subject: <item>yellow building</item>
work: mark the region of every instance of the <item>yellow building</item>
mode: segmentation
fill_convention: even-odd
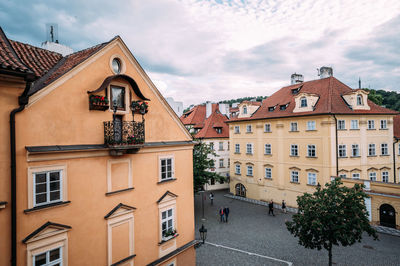
[[[186,159],[192,157],[193,143],[191,136],[118,35],[110,41],[63,57],[59,54],[8,39],[0,28],[0,126],[2,143],[0,149],[0,224],[2,229],[0,240],[0,265],[188,265],[195,265],[194,236],[193,172],[192,161]]]
[[[279,205],[284,199],[288,206],[296,207],[296,197],[306,192],[313,192],[317,184],[325,184],[333,176],[371,181],[374,185],[384,183],[383,187],[391,187],[391,192],[396,196],[395,201],[400,199],[399,185],[387,186],[397,182],[393,158],[396,157],[393,144],[394,137],[393,118],[397,112],[378,106],[367,99],[368,92],[360,89],[353,90],[332,76],[332,68],[321,68],[321,79],[305,82],[292,80],[292,85],[282,88],[264,101],[258,110],[249,117],[240,116],[228,122],[230,126],[231,192],[237,195],[263,201],[273,201]],[[371,202],[366,202],[367,207],[372,214],[372,222],[379,222],[375,209],[371,208]],[[392,204],[397,212],[400,212],[399,205]],[[395,224],[400,225],[400,220],[397,216]]]

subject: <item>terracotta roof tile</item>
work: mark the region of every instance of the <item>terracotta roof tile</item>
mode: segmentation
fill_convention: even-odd
[[[14,50],[10,42],[4,33],[1,27],[0,28],[0,68],[2,69],[14,71],[22,73],[31,73],[31,70],[23,63]]]
[[[224,121],[228,121],[228,117],[222,114],[217,110],[211,114],[205,121],[205,125],[204,126],[195,136],[195,138],[206,138],[204,139],[213,138],[229,138],[229,126]],[[217,132],[216,128],[221,128],[221,133]]]

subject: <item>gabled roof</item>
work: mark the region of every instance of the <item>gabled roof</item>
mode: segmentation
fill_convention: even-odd
[[[199,124],[203,122],[206,114],[206,106],[204,105],[197,105],[187,112],[183,114],[180,118],[180,119],[184,125],[194,125]]]
[[[379,106],[368,99],[368,104],[371,110],[354,110],[350,108],[342,97],[344,94],[355,91],[334,77],[329,77],[327,78],[315,80],[302,83],[300,93],[314,94],[319,96],[319,99],[315,106],[313,111],[303,112],[298,112],[294,113],[293,110],[295,107],[295,97],[299,94],[293,94],[292,90],[299,87],[299,84],[290,85],[282,88],[263,101],[261,107],[249,118],[234,118],[229,121],[236,121],[271,118],[302,116],[324,114],[397,114],[398,112]],[[277,108],[273,111],[269,111],[268,107],[287,104],[289,103],[285,110],[281,110]]]
[[[128,210],[136,210],[136,208],[131,206],[126,205],[121,203],[120,202],[117,206],[112,209],[109,213],[104,216],[105,219],[107,219],[111,216],[121,208]]]
[[[400,139],[400,115],[396,115],[393,120],[393,124],[394,136],[396,139]]]
[[[71,226],[55,223],[48,221],[26,237],[26,238],[21,241],[24,243],[25,243],[34,237],[39,234],[47,228],[50,227],[62,230],[69,229],[71,229]]]
[[[229,120],[228,119],[228,118],[217,110],[211,114],[205,121],[204,126],[195,136],[195,138],[203,139],[214,138],[229,138],[229,126],[224,122]],[[216,128],[220,128],[221,129],[221,133],[217,132]]]
[[[173,197],[178,197],[177,195],[169,191],[166,191],[160,198],[157,202],[158,203],[159,203],[168,195],[172,196]]]

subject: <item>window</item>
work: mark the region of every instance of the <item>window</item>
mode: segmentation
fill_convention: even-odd
[[[227,167],[230,167],[230,158],[228,158],[228,162]]]
[[[286,110],[287,106],[288,105],[280,105],[280,110]]]
[[[345,120],[338,120],[338,130],[345,130],[346,129],[345,124]]]
[[[359,153],[360,155],[359,150],[359,145],[357,144],[353,144],[352,147],[352,152],[351,156],[354,157],[358,157],[360,156]]]
[[[376,155],[375,148],[375,144],[369,144],[368,149],[368,156],[374,156]]]
[[[35,255],[33,258],[33,266],[44,265],[62,265],[62,247],[59,247],[54,249]]]
[[[235,126],[234,128],[234,132],[235,134],[239,134],[240,132],[240,126]]]
[[[361,95],[357,95],[357,105],[363,105],[363,100]]]
[[[243,106],[243,114],[247,114],[247,106],[245,106],[247,105]]]
[[[227,147],[228,152],[230,149],[230,142],[228,140]]]
[[[297,171],[291,171],[291,182],[295,183],[299,183],[299,172]]]
[[[346,178],[348,176],[345,174],[340,174],[339,177],[342,178]]]
[[[249,154],[253,154],[253,144],[249,143],[246,145],[246,153]]]
[[[265,178],[268,179],[272,179],[272,169],[270,168],[265,168]]]
[[[316,146],[314,145],[308,145],[307,148],[307,156],[310,157],[316,157]]]
[[[264,132],[271,132],[271,124],[265,124],[264,127]]]
[[[376,181],[376,172],[370,172],[369,175],[369,179],[372,181]]]
[[[248,133],[252,132],[252,125],[247,125],[246,128],[246,132]]]
[[[344,157],[348,156],[346,154],[346,145],[342,145],[344,144],[338,146],[338,151],[339,157]]]
[[[353,173],[352,176],[353,179],[360,179],[360,173]]]
[[[253,166],[249,165],[247,167],[247,176],[253,176]]]
[[[224,159],[219,159],[219,167],[222,168],[224,167]]]
[[[301,97],[300,102],[300,107],[307,107],[307,101],[306,97]]]
[[[116,86],[111,86],[111,100],[112,106],[110,107],[114,108],[115,105],[117,109],[118,110],[125,110],[125,88]]]
[[[121,62],[118,58],[114,58],[112,61],[112,68],[115,74],[120,74],[121,72]]]
[[[358,122],[358,120],[351,120],[351,129],[359,129]]]
[[[389,172],[385,171],[383,171],[382,174],[382,182],[389,182]]]
[[[276,106],[270,106],[272,107],[268,107],[268,111],[271,112],[273,112],[275,110]]]
[[[173,163],[173,158],[161,158],[160,161],[160,181],[172,179],[174,178]]]
[[[173,208],[171,208],[161,212],[161,216],[162,238],[164,240],[168,239],[174,234],[172,234],[174,231],[174,221]]]
[[[240,144],[235,144],[235,153],[240,153]]]
[[[368,120],[368,128],[369,130],[374,129],[375,129],[374,122],[374,120]]]
[[[219,142],[219,150],[222,151],[223,151],[223,142]]]
[[[388,155],[388,144],[384,143],[382,143],[381,146],[381,155]]]
[[[272,151],[271,144],[265,144],[265,149],[264,154],[267,155],[271,155],[272,153]]]
[[[316,177],[316,173],[308,173],[308,184],[311,185],[317,185]]]
[[[215,143],[211,142],[209,144],[210,149],[213,150],[214,150],[214,144]]]
[[[291,122],[291,130],[289,131],[298,131],[297,122]]]
[[[56,202],[62,201],[62,170],[57,170],[55,171],[50,171],[34,173],[34,180],[33,187],[34,191],[33,206],[38,206]]]
[[[235,174],[240,175],[241,173],[241,168],[240,164],[235,164]]]
[[[290,154],[292,156],[298,156],[298,145],[294,144],[291,145]]]
[[[216,128],[215,128],[217,133],[220,134],[222,133],[222,128],[218,127]]]
[[[380,120],[380,129],[387,129],[387,120]]]
[[[315,121],[307,121],[307,130],[316,130],[316,125]]]

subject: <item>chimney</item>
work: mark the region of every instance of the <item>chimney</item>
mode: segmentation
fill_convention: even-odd
[[[323,66],[324,67],[321,67],[319,71],[320,79],[321,79],[333,76],[333,69],[331,67],[327,67]]]
[[[297,74],[295,73],[291,75],[291,85],[301,83],[304,81],[303,75],[301,74]]]
[[[223,103],[219,103],[219,109],[220,113],[224,115],[228,115],[229,111],[229,107],[228,105]]]
[[[209,101],[207,101],[206,104],[206,118],[207,118],[211,115],[212,111],[212,103]]]

